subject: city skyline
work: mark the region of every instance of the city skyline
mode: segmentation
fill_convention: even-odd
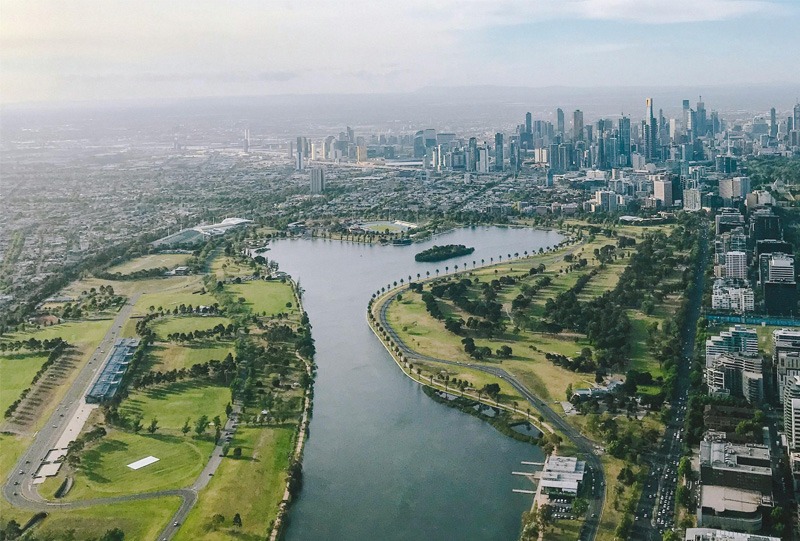
[[[708,0],[668,2],[620,0],[592,0],[519,2],[509,1],[440,2],[433,6],[414,1],[395,5],[384,2],[351,2],[339,7],[317,2],[268,6],[244,1],[235,9],[213,3],[70,4],[69,10],[54,2],[21,3],[3,0],[0,26],[3,73],[0,88],[3,103],[289,94],[407,92],[427,87],[475,85],[602,87],[614,86],[800,84],[799,71],[790,69],[800,40],[795,31],[800,17],[798,5],[784,0]]]

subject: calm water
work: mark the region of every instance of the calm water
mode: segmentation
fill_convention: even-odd
[[[530,507],[532,496],[512,493],[512,488],[532,488],[531,482],[510,473],[520,469],[520,460],[541,460],[542,452],[536,447],[504,437],[484,422],[428,399],[419,386],[405,377],[366,324],[366,304],[372,293],[393,281],[449,266],[494,258],[556,244],[562,237],[556,232],[498,228],[475,228],[453,231],[425,243],[402,247],[361,245],[322,240],[288,240],[276,242],[265,255],[300,281],[316,341],[318,370],[313,417],[305,451],[303,492],[292,508],[286,537],[290,540],[513,540],[518,536],[521,513]],[[477,248],[471,256],[433,264],[415,263],[414,254],[430,245],[450,243],[463,244]]]

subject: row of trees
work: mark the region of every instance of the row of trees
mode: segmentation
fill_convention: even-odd
[[[51,349],[46,360],[32,378],[30,386],[24,389],[16,400],[10,404],[4,413],[4,418],[8,419],[13,416],[19,406],[29,394],[32,388],[41,378],[47,370],[61,358],[63,353],[70,345],[59,337],[49,340],[44,340]]]

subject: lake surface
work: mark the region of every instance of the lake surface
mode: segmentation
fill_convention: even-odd
[[[300,282],[317,349],[314,409],[304,456],[304,487],[289,513],[288,540],[312,541],[411,540],[512,540],[518,537],[521,514],[531,506],[531,495],[512,493],[513,488],[532,489],[528,479],[510,474],[521,469],[520,460],[542,461],[540,448],[504,437],[484,421],[430,400],[417,384],[405,377],[366,323],[366,305],[373,292],[398,279],[452,267],[490,259],[554,245],[563,238],[557,232],[510,228],[484,227],[456,230],[410,246],[374,246],[317,239],[280,240],[273,243],[265,255]],[[462,244],[475,247],[474,254],[437,263],[416,263],[413,255],[435,244]]]

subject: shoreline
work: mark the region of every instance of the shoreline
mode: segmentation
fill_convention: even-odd
[[[311,385],[305,390],[303,414],[297,429],[295,446],[291,456],[289,468],[286,472],[286,480],[283,497],[278,507],[278,512],[270,530],[268,540],[275,541],[281,538],[287,522],[287,518],[293,499],[291,491],[292,478],[290,472],[298,464],[302,480],[302,461],[305,444],[308,433],[308,426],[313,406],[314,364],[313,359],[309,360],[296,353],[297,357],[304,361],[307,373],[311,376]],[[296,304],[300,310],[301,314],[305,314],[300,293],[297,284],[293,278],[289,277]]]

